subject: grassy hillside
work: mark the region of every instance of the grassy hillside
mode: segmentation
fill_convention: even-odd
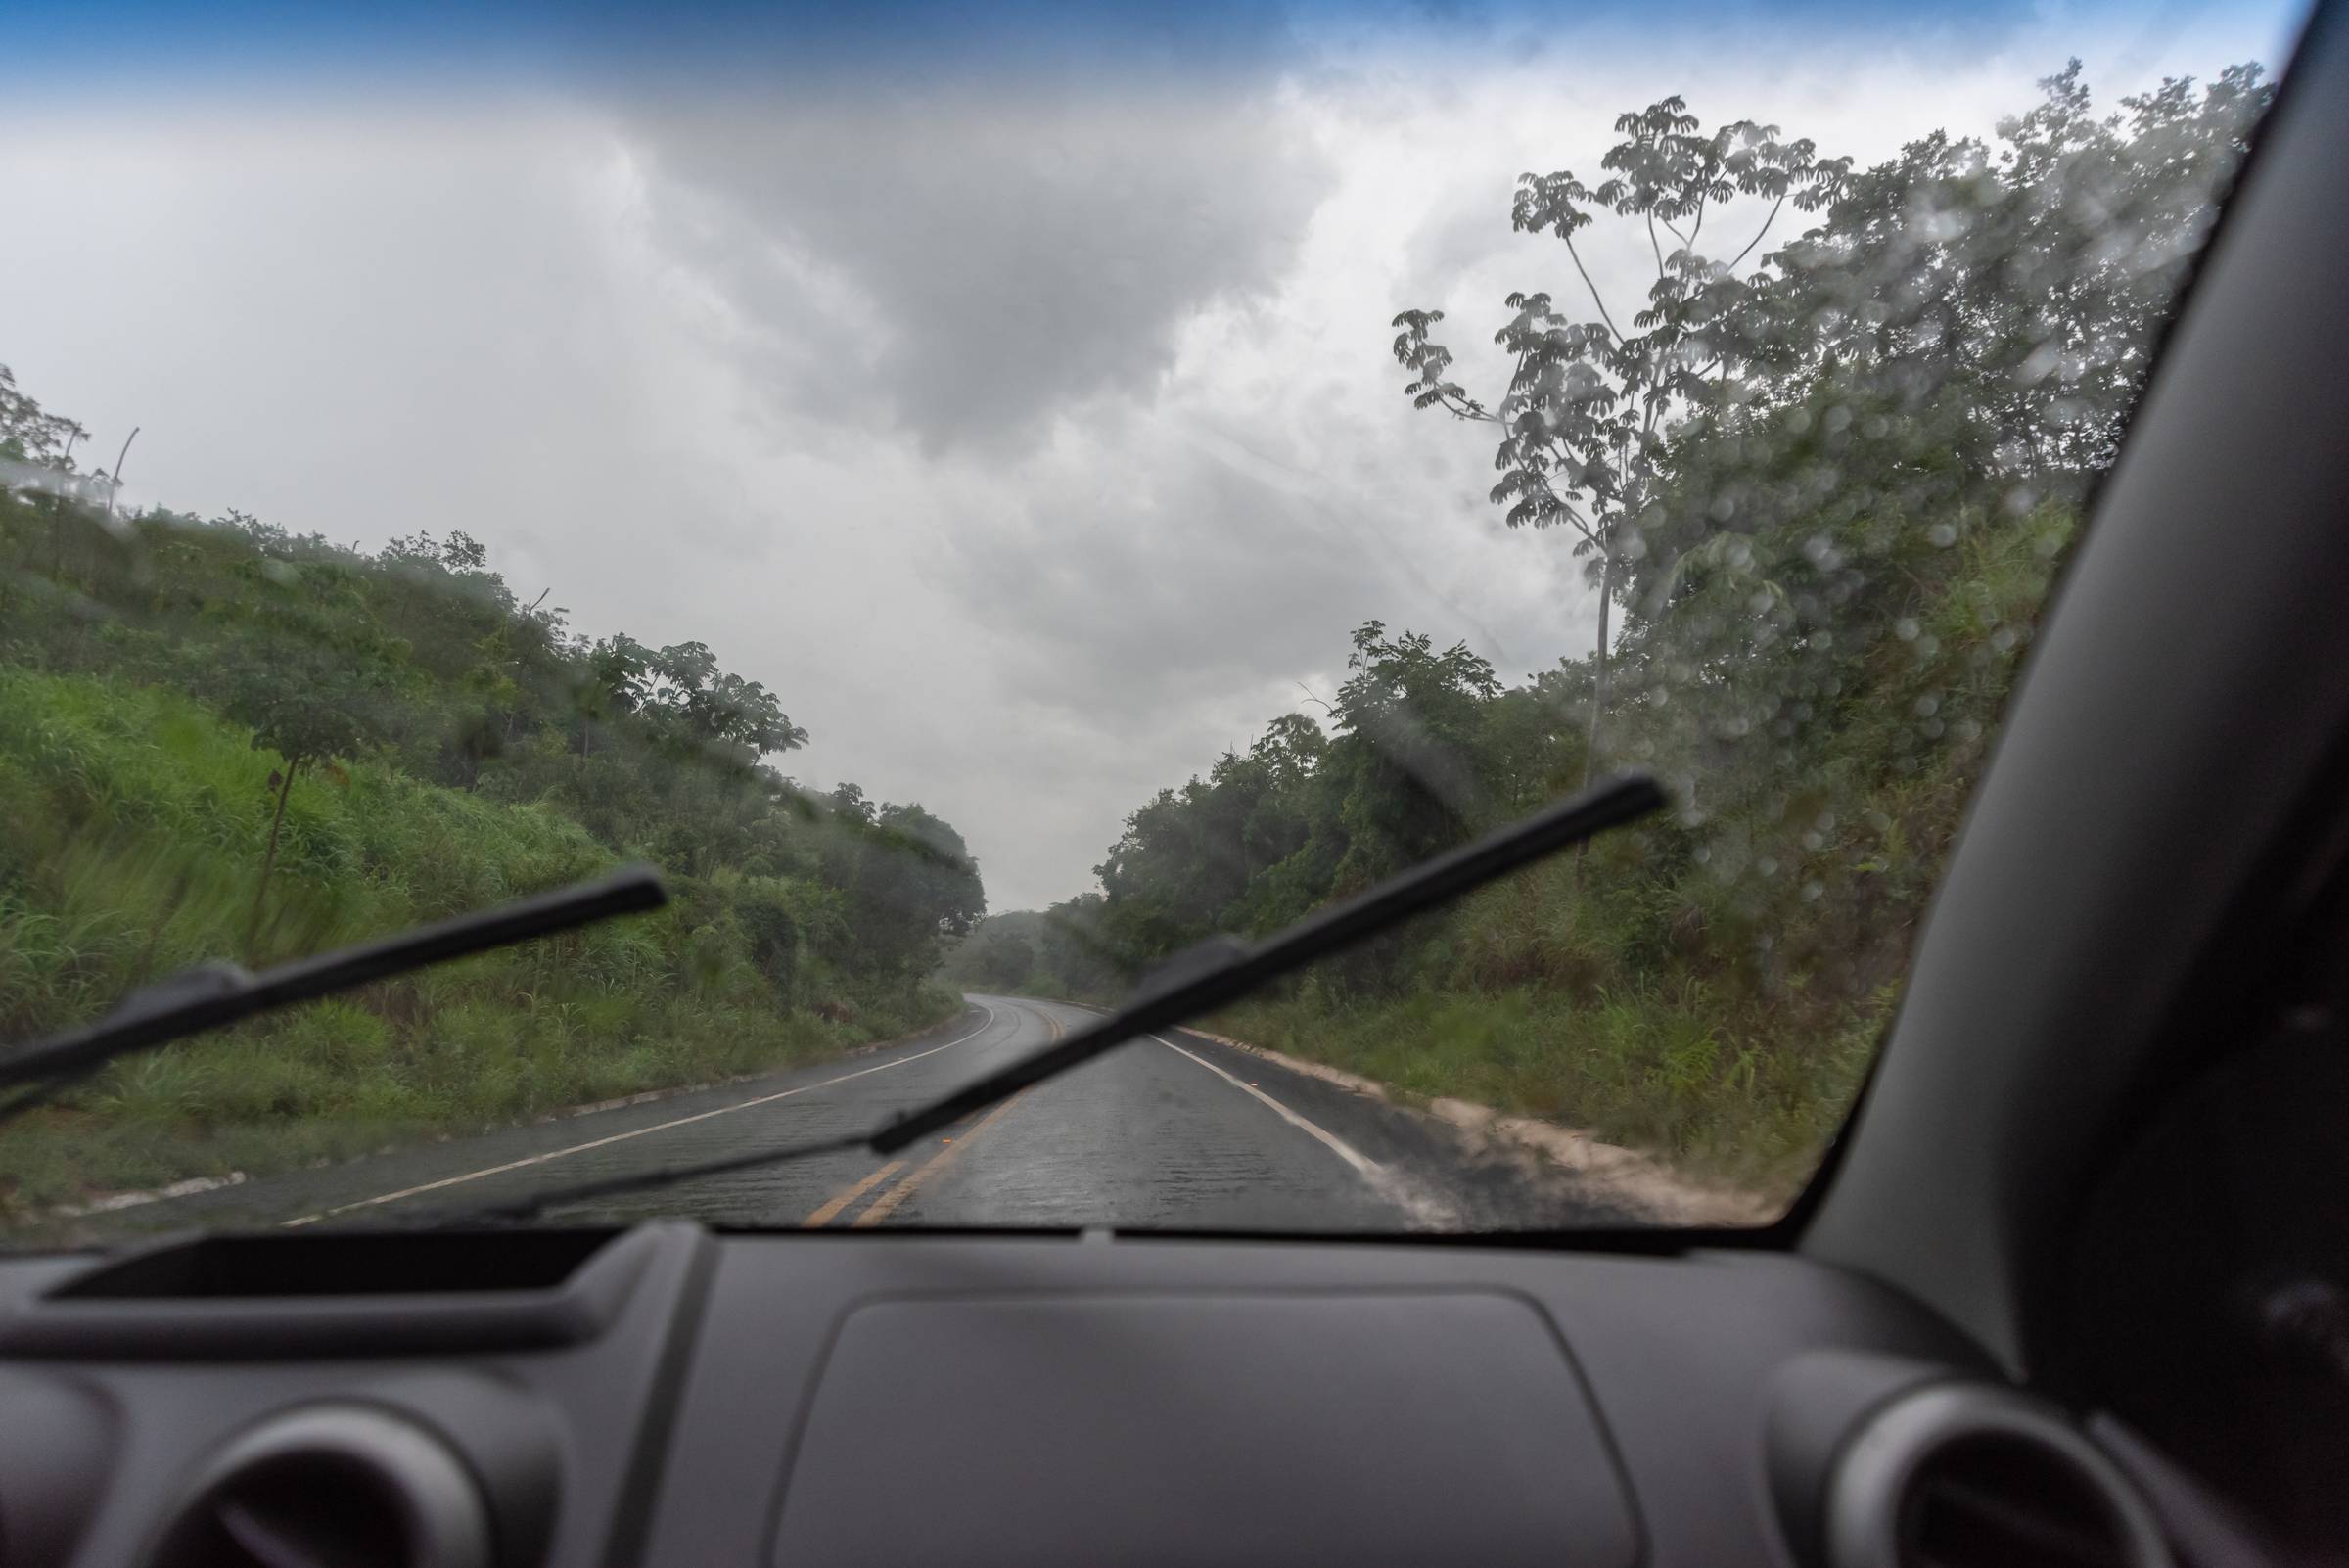
[[[707,645],[576,635],[560,610],[517,598],[470,537],[416,534],[372,553],[241,516],[113,515],[102,483],[74,470],[77,426],[41,408],[0,365],[0,1046],[92,1019],[131,988],[204,959],[264,965],[562,884],[629,857],[656,861],[676,895],[668,911],[433,972],[122,1066],[0,1130],[0,1209],[38,1210],[96,1191],[285,1166],[806,1058],[946,1015],[957,999],[931,980],[942,944],[985,909],[978,869],[954,829],[912,803],[877,803],[850,783],[818,796],[770,764],[808,741],[765,685],[722,669]]]
[[[72,1107],[30,1118],[0,1135],[0,1184],[16,1205],[45,1206],[105,1188],[147,1186],[186,1176],[260,1172],[548,1112],[571,1104],[776,1066],[919,1024],[953,1003],[920,992],[839,1024],[782,1004],[740,912],[785,891],[775,881],[726,872],[676,880],[673,908],[426,972],[114,1067],[76,1096]],[[0,668],[0,1037],[21,1038],[95,1013],[132,985],[243,947],[278,757],[253,748],[246,733],[178,694],[95,676],[57,676]],[[615,853],[559,812],[423,783],[382,763],[355,762],[340,773],[299,777],[290,796],[261,960],[308,951],[554,886],[611,865]]]

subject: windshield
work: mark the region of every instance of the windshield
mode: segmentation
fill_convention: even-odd
[[[0,1226],[19,1245],[201,1226],[442,1220],[545,1198],[544,1220],[680,1214],[717,1223],[1377,1231],[1762,1225],[1785,1211],[1850,1109],[2039,617],[2287,50],[2297,8],[496,8],[331,14],[93,4],[19,34],[0,155],[12,220],[0,262],[0,1049],[92,1023],[136,990],[208,960],[260,970],[649,862],[668,904],[387,979],[39,1084],[0,1113]],[[1259,938],[1625,772],[1652,775],[1666,807],[882,1153],[853,1138],[1081,1030],[1207,937]],[[823,1157],[760,1167],[751,1156],[830,1140]]]

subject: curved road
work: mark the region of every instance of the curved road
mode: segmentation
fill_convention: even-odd
[[[1128,1043],[890,1158],[854,1151],[655,1187],[546,1217],[633,1219],[677,1212],[714,1222],[769,1226],[1010,1226],[1223,1230],[1376,1230],[1619,1223],[1626,1218],[1525,1181],[1521,1168],[1474,1153],[1428,1120],[1183,1031]],[[868,1130],[1045,1043],[1091,1016],[1080,1007],[1024,998],[973,994],[962,1017],[912,1039],[825,1064],[635,1105],[625,1105],[147,1205],[116,1217],[137,1226],[426,1220],[654,1167],[720,1158]]]

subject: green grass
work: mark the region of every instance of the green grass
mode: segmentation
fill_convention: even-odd
[[[1860,1009],[1814,1047],[1796,1049],[1764,1019],[1741,1015],[1696,985],[1675,995],[1644,989],[1575,997],[1555,991],[1425,992],[1401,999],[1333,1003],[1308,988],[1297,997],[1243,1004],[1219,1016],[1214,1027],[1242,1039],[1371,1078],[1413,1099],[1456,1098],[1569,1126],[1614,1143],[1654,1152],[1683,1172],[1781,1198],[1792,1194],[1840,1120],[1871,1053],[1882,1008]]]
[[[252,1176],[440,1134],[476,1131],[584,1102],[786,1066],[936,1021],[960,1003],[938,987],[903,995],[860,995],[809,963],[789,998],[754,961],[731,909],[739,880],[684,885],[670,909],[452,964],[117,1064],[60,1105],[0,1129],[0,1211],[32,1212],[103,1192],[241,1171]],[[609,866],[614,853],[560,814],[421,783],[380,763],[297,775],[257,935],[247,941],[279,760],[186,698],[111,679],[42,674],[0,665],[0,1040],[17,1041],[92,1018],[132,987],[207,958],[265,964],[561,884]],[[792,1000],[830,1002],[831,1022]]]

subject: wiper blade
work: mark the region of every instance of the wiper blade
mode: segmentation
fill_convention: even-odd
[[[632,865],[596,880],[419,927],[397,936],[297,961],[254,974],[233,964],[203,965],[132,992],[109,1014],[93,1023],[0,1056],[0,1086],[30,1082],[40,1085],[0,1106],[0,1121],[52,1096],[59,1086],[85,1078],[109,1062],[267,1012],[452,959],[661,905],[668,896],[655,870]]]
[[[1257,944],[1218,937],[1176,955],[1142,983],[1135,997],[1120,1010],[882,1128],[867,1140],[874,1152],[891,1154],[941,1129],[1128,1041],[1228,1004],[1268,982],[1358,943],[1419,913],[1451,900],[1530,862],[1661,808],[1666,797],[1651,776],[1634,773],[1599,785],[1584,794],[1453,851],[1432,857],[1358,896],[1303,919]]]
[[[1655,811],[1667,803],[1661,787],[1647,774],[1621,776],[1459,849],[1430,858],[1357,897],[1317,912],[1254,945],[1229,937],[1212,939],[1176,955],[1146,978],[1126,1007],[864,1136],[837,1137],[699,1162],[673,1164],[533,1194],[468,1212],[461,1219],[525,1221],[545,1210],[704,1176],[795,1161],[859,1147],[886,1155],[1126,1042],[1230,1003],[1267,982],[1312,963],[1551,853]]]

